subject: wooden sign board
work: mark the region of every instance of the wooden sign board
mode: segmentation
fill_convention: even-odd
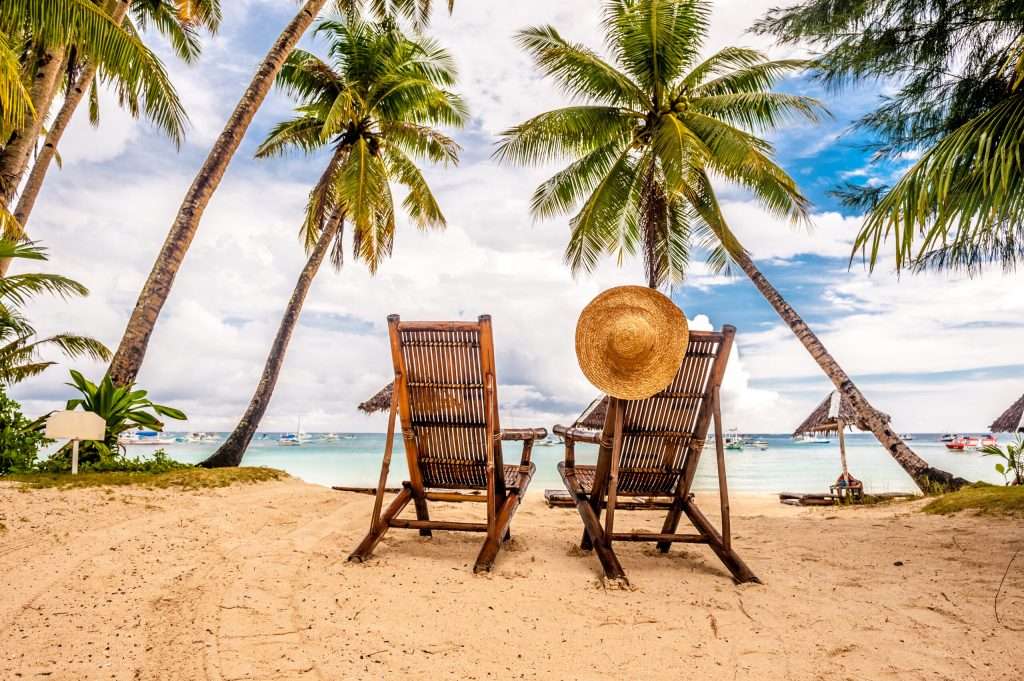
[[[47,438],[58,439],[87,440],[104,440],[106,432],[106,424],[103,418],[93,412],[79,411],[56,411],[51,414],[47,421],[45,434]]]

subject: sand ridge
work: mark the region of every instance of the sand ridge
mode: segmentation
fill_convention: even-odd
[[[31,490],[0,484],[0,566],[8,586],[0,605],[3,640],[0,679],[211,679],[215,680],[383,678],[480,679],[745,679],[1021,679],[1024,671],[1019,641],[1024,627],[1024,564],[1007,574],[998,605],[1002,624],[996,623],[992,600],[1011,554],[1024,546],[1024,525],[1018,520],[923,515],[914,504],[868,509],[796,509],[764,497],[734,496],[734,544],[766,585],[735,585],[707,547],[686,545],[662,556],[650,545],[628,544],[616,549],[633,585],[627,590],[605,590],[596,558],[577,549],[581,527],[574,509],[547,509],[539,489],[530,492],[512,527],[513,539],[488,576],[471,574],[480,535],[437,532],[429,541],[410,531],[391,530],[366,565],[343,560],[365,532],[373,499],[288,480],[197,492],[131,489]],[[483,510],[477,504],[436,505],[434,517],[472,519]],[[617,524],[625,530],[658,525],[654,514],[622,512]],[[713,495],[702,506],[714,518]]]

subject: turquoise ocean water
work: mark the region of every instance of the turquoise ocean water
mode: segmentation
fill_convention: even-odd
[[[361,433],[333,442],[322,442],[318,434],[309,434],[313,441],[298,447],[278,446],[276,433],[258,434],[246,454],[243,465],[272,467],[282,469],[308,482],[321,485],[373,486],[378,480],[385,439],[383,434]],[[795,444],[788,435],[751,435],[769,442],[766,452],[748,446],[742,451],[726,451],[727,471],[730,490],[738,492],[824,492],[840,472],[838,445],[834,438],[829,444]],[[915,491],[913,482],[870,434],[847,434],[847,455],[851,473],[863,481],[869,492]],[[935,434],[915,434],[909,445],[933,466],[973,480],[1003,483],[1002,477],[994,469],[995,459],[976,452],[955,453],[947,450]],[[562,446],[535,446],[533,457],[538,469],[530,490],[563,487],[555,466],[563,457]],[[177,443],[163,446],[172,457],[185,462],[198,462],[214,451],[219,442]],[[697,489],[716,488],[713,448],[709,445],[704,451],[695,485]],[[399,437],[391,467],[390,484],[395,485],[407,477],[405,457]],[[594,462],[597,447],[581,445],[577,447],[577,460],[582,463]],[[503,449],[506,463],[518,463],[520,447],[517,443],[507,443]],[[144,456],[155,447],[133,446],[127,448],[131,456]],[[1009,436],[1003,435],[1000,439],[1004,443]]]

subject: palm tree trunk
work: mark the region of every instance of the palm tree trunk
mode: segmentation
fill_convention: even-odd
[[[264,59],[186,194],[173,224],[142,290],[110,367],[109,372],[116,385],[126,385],[134,382],[143,361],[149,341],[159,314],[169,295],[175,278],[198,228],[203,214],[252,120],[274,82],[287,57],[325,4],[326,0],[308,0],[279,36]]]
[[[199,465],[207,468],[239,466],[246,450],[256,432],[274,391],[293,331],[297,323],[306,297],[313,280],[319,269],[327,251],[338,234],[343,221],[343,211],[339,210],[334,213],[321,233],[297,281],[269,353],[259,383],[243,416],[223,445]]]
[[[14,197],[31,157],[31,154],[42,128],[45,119],[60,82],[60,75],[63,70],[65,51],[63,47],[45,50],[33,79],[29,94],[35,114],[24,126],[14,132],[0,155],[0,201],[5,208],[9,207]]]
[[[755,286],[793,332],[839,391],[850,401],[858,416],[857,426],[862,429],[870,430],[924,493],[958,488],[969,482],[932,467],[909,448],[890,427],[886,416],[873,408],[851,379],[830,354],[821,342],[802,319],[758,269],[745,251],[740,250],[731,254],[733,259],[747,275]]]
[[[72,87],[67,93],[61,108],[47,131],[44,143],[38,153],[25,186],[20,194],[14,216],[24,230],[60,141],[68,126],[77,108],[90,88],[98,71],[98,63],[93,62],[87,64]],[[117,0],[111,15],[112,22],[119,26],[122,24],[130,6],[130,0]],[[6,276],[11,260],[0,260],[0,277]]]

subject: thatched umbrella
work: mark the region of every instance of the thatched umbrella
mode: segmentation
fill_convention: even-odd
[[[1015,402],[1000,416],[990,425],[991,432],[1024,432],[1024,395],[1023,395]]]
[[[842,470],[842,474],[837,482],[844,481],[849,487],[853,483],[861,484],[849,474],[848,470],[845,447],[845,429],[854,425],[857,421],[857,414],[847,398],[838,391],[832,391],[798,427],[794,432],[794,436],[803,434],[820,435],[837,435],[839,440]]]
[[[358,408],[362,411],[368,414],[380,411],[384,411],[390,409],[394,385],[392,381],[367,400],[359,404]]]
[[[603,429],[609,404],[609,399],[605,394],[593,400],[590,404],[581,414],[573,424],[576,427],[599,431]]]

